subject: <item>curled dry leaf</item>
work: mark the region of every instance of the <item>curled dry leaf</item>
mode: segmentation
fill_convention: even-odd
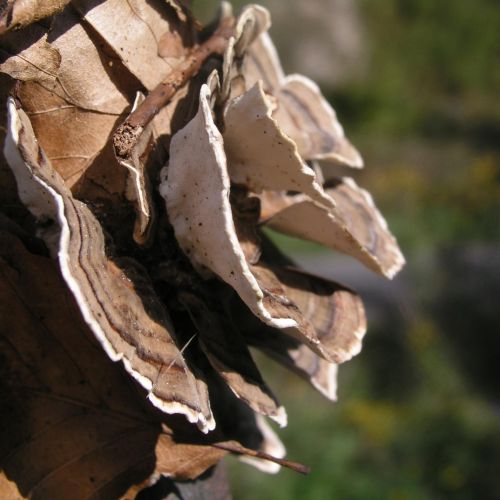
[[[121,88],[116,85],[113,77],[117,76],[124,80],[124,72],[117,64],[117,57],[111,54],[103,42],[98,39],[95,34],[81,24],[79,17],[72,8],[67,8],[54,18],[51,28],[48,32],[47,38],[52,48],[58,51],[61,57],[60,65],[56,80],[50,85],[40,82],[45,88],[76,107],[86,110],[112,114],[120,114],[128,105],[128,97],[126,84]]]
[[[172,65],[182,60],[189,50],[189,43],[183,38],[192,37],[191,22],[182,23],[173,9],[166,11],[161,1],[153,3],[137,2],[112,6],[110,2],[90,2],[82,1],[73,3],[53,18],[50,30],[36,24],[28,29],[46,36],[48,47],[41,43],[30,46],[28,50],[30,57],[21,64],[18,57],[8,59],[9,64],[2,69],[16,78],[23,71],[23,79],[34,83],[22,85],[18,97],[31,118],[38,138],[54,166],[82,200],[110,200],[115,209],[125,190],[125,173],[115,160],[109,138],[125,110],[130,106],[137,90],[142,90],[141,79],[136,78],[134,71],[140,73],[146,87],[157,84],[165,75],[159,71],[160,65],[167,73]],[[179,42],[183,52],[172,59],[159,56],[161,42],[172,33],[182,33],[183,40]],[[183,96],[179,94],[164,112],[170,119],[155,121],[156,135],[169,136],[171,129],[171,118]],[[48,73],[40,63],[45,54],[47,48],[60,56],[58,71]],[[13,33],[0,42],[0,47],[9,54],[9,40],[19,34]],[[139,30],[122,30],[130,17],[140,26]],[[96,31],[81,23],[74,6],[83,14]],[[137,33],[141,39],[139,52],[129,36]],[[64,129],[64,137],[59,131]]]
[[[76,192],[84,191],[85,181],[91,179],[96,180],[92,185],[93,192],[86,191],[87,198],[114,198],[124,192],[125,186],[126,171],[115,162],[112,150],[108,143],[108,138],[117,122],[118,115],[85,110],[71,104],[35,82],[24,83],[19,89],[18,98],[23,104],[23,108],[29,116],[38,139],[51,163],[69,187]]]
[[[108,52],[106,47],[80,24],[78,16],[69,7],[53,19],[51,31],[36,25],[29,28],[28,33],[38,29],[60,58],[57,73],[49,75],[40,68],[39,60],[45,54],[30,46],[30,59],[21,64],[12,56],[10,68],[4,68],[11,76],[16,76],[12,64],[16,63],[17,71],[23,70],[28,77],[27,63],[31,66],[29,80],[19,86],[17,96],[23,103],[23,107],[31,117],[38,139],[57,170],[70,187],[76,187],[90,166],[96,183],[92,188],[98,191],[97,196],[111,196],[122,193],[125,185],[124,173],[114,160],[111,149],[106,143],[119,115],[128,104],[128,93],[130,80],[124,73],[119,60]],[[12,33],[0,41],[1,47],[18,33]],[[115,77],[122,81],[118,88],[114,82]]]
[[[79,17],[72,8],[67,8],[54,18],[50,29],[36,24],[21,32],[13,32],[2,38],[0,45],[5,54],[10,56],[2,66],[1,70],[22,81],[35,81],[68,103],[83,109],[115,114],[120,114],[128,104],[127,96],[113,81],[114,76],[122,76],[114,66],[118,59],[111,55],[103,43],[96,43],[96,36],[85,29],[79,21]],[[28,35],[28,47],[21,53],[17,54],[21,36],[25,45]]]

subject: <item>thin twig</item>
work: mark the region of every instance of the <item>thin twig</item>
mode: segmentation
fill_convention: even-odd
[[[273,462],[302,474],[306,475],[310,473],[310,468],[302,464],[283,459],[278,458],[263,452],[247,448],[243,446],[236,441],[226,441],[224,442],[220,442],[212,443],[211,446],[220,449],[240,455],[249,456]]]
[[[185,61],[171,73],[154,89],[150,92],[143,102],[129,116],[118,128],[113,136],[113,145],[116,156],[122,159],[128,157],[143,130],[154,117],[190,79],[196,75],[207,58],[213,54],[223,54],[226,48],[229,39],[233,33],[234,18],[225,18],[212,36],[203,43],[195,48]]]

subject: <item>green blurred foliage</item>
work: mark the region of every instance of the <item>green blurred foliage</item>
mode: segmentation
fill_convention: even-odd
[[[495,105],[500,87],[500,40],[498,33],[500,22],[500,7],[495,0],[458,1],[454,0],[362,0],[361,6],[369,37],[370,67],[362,79],[332,93],[338,108],[346,111],[344,117],[364,133],[414,136],[419,134],[440,139],[444,136],[477,135],[477,140],[491,139],[499,130],[500,107]]]
[[[367,293],[364,301],[378,309],[377,320],[371,319],[362,354],[340,368],[338,404],[327,403],[310,387],[259,356],[258,361],[289,414],[289,427],[279,432],[290,457],[313,467],[308,479],[285,470],[273,478],[233,461],[230,468],[235,499],[370,499],[409,500],[432,499],[500,499],[500,374],[497,359],[500,348],[500,246],[500,104],[500,3],[496,0],[359,0],[366,35],[369,64],[363,73],[340,87],[322,89],[334,106],[348,134],[363,154],[368,167],[356,179],[372,193],[410,261],[401,279],[411,291],[411,303],[376,304],[377,296]],[[319,247],[272,234],[272,238],[289,253],[318,255]],[[215,2],[198,1],[198,10],[207,20]]]
[[[303,499],[378,499],[413,500],[441,498],[495,500],[500,490],[500,426],[498,410],[471,390],[468,379],[433,320],[420,312],[418,319],[404,323],[389,314],[383,324],[371,328],[361,356],[342,367],[340,371],[339,403],[334,404],[325,401],[308,386],[263,361],[259,363],[267,369],[267,378],[288,410],[290,420],[288,428],[278,432],[287,446],[288,456],[312,466],[312,474],[306,478],[285,470],[277,476],[268,476],[234,462],[230,464],[233,491],[236,499],[256,498],[274,500]]]
[[[407,253],[414,254],[424,248],[434,248],[451,244],[463,244],[468,241],[498,241],[500,237],[500,225],[496,216],[500,209],[500,159],[495,153],[463,152],[468,157],[464,165],[457,164],[454,168],[437,169],[424,165],[414,165],[401,159],[384,167],[383,171],[374,169],[363,175],[364,184],[370,186],[370,190],[389,220],[392,230],[398,235],[398,239]],[[439,150],[434,153],[437,158],[445,160],[446,156]]]

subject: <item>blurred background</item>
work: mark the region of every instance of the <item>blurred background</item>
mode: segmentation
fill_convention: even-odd
[[[366,302],[369,328],[361,355],[339,369],[339,401],[334,404],[322,399],[309,386],[267,361],[262,362],[266,378],[288,410],[289,427],[278,432],[288,449],[288,457],[313,467],[307,479],[287,470],[269,477],[235,461],[228,464],[235,499],[477,499],[500,499],[500,143],[500,3],[496,0],[259,0],[273,15],[272,34],[287,72],[300,72],[316,80],[337,112],[347,134],[364,156],[366,169],[355,176],[358,182],[372,193],[398,239],[409,264],[393,282],[386,282],[352,261],[312,245],[273,235],[275,241],[305,267],[355,288]],[[218,1],[194,0],[195,11],[203,21],[211,18]]]

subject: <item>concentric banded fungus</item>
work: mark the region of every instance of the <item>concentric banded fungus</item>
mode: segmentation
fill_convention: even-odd
[[[9,99],[9,133],[6,141],[5,156],[16,177],[20,197],[36,218],[52,226],[40,233],[58,259],[64,279],[72,292],[85,319],[110,358],[115,361],[122,360],[126,370],[149,392],[148,397],[154,405],[168,413],[181,413],[207,433],[216,426],[211,413],[205,382],[190,371],[172,338],[173,329],[166,313],[139,268],[121,266],[106,255],[102,228],[85,204],[75,200],[38,145],[28,118],[23,111],[17,109],[14,101]]]
[[[248,343],[258,348],[279,362],[310,381],[321,393],[333,400],[336,396],[336,364],[344,362],[360,352],[362,339],[366,331],[366,319],[361,299],[356,294],[344,287],[290,268],[274,267],[265,270],[264,278],[267,286],[274,286],[274,294],[279,293],[288,308],[294,306],[298,319],[299,326],[292,329],[279,330],[263,327],[249,317],[237,322]],[[240,315],[245,314],[233,304],[233,308]]]
[[[355,294],[334,285],[322,286],[320,280],[308,279],[306,275],[301,275],[282,269],[265,267],[261,265],[254,265],[252,270],[261,288],[264,292],[266,308],[276,314],[286,315],[295,319],[298,325],[285,329],[286,333],[300,341],[329,362],[343,362],[359,352],[361,348],[361,341],[366,329],[364,311],[361,301]],[[317,314],[312,314],[309,308],[318,309]]]
[[[338,365],[359,353],[367,326],[361,298],[346,287],[301,272],[265,237],[264,226],[344,252],[390,279],[404,266],[403,255],[369,194],[347,177],[325,183],[320,164],[327,162],[358,168],[364,166],[360,154],[348,141],[333,109],[313,82],[300,75],[285,75],[269,35],[270,17],[265,8],[250,4],[235,18],[228,3],[223,3],[218,21],[202,30],[184,3],[173,0],[94,1],[90,0],[55,1],[43,14],[53,16],[16,33],[11,21],[23,26],[39,19],[14,0],[0,14],[1,51],[5,54],[0,71],[9,75],[13,91],[8,103],[9,124],[4,155],[17,181],[20,209],[53,254],[63,278],[87,324],[108,356],[121,364],[147,391],[150,402],[164,412],[154,411],[156,426],[171,420],[192,437],[194,444],[173,443],[174,436],[164,432],[155,453],[157,475],[174,470],[177,477],[191,478],[203,472],[227,452],[246,455],[244,460],[268,472],[276,472],[281,463],[305,473],[306,468],[281,460],[286,450],[264,419],[269,418],[286,426],[287,414],[262,377],[250,351],[253,346],[302,377],[330,400],[336,399]],[[208,458],[195,459],[187,475],[175,459],[175,453],[184,453],[188,460],[207,446],[213,451]],[[183,419],[168,417],[163,413],[179,413],[205,433],[215,430],[206,437]],[[22,203],[33,214],[36,224],[26,215]],[[174,456],[161,451],[175,444]]]
[[[293,75],[285,76],[278,58],[276,50],[268,34],[263,32],[250,47],[243,71],[247,88],[262,80],[265,91],[275,97],[278,103],[273,115],[283,132],[294,141],[302,158],[306,160],[318,160],[331,161],[355,168],[362,168],[363,160],[358,152],[345,137],[344,131],[333,109],[323,96],[315,83],[303,75]]]
[[[277,330],[256,329],[252,331],[246,332],[245,337],[248,344],[257,348],[270,357],[308,381],[322,394],[330,400],[336,401],[337,397],[337,379],[338,365],[327,361],[319,356],[306,346],[302,344],[298,341]]]
[[[200,334],[201,345],[208,359],[214,368],[221,376],[236,395],[256,412],[268,416],[279,423],[282,427],[286,426],[287,418],[284,408],[279,405],[276,399],[262,378],[259,371],[252,358],[248,348],[243,338],[224,317],[218,315],[209,309],[205,303],[193,294],[184,293],[180,295],[180,300],[189,312],[192,319]]]
[[[332,199],[324,193],[322,187],[316,182],[314,173],[299,156],[295,143],[283,133],[271,115],[273,106],[262,90],[262,82],[257,82],[250,90],[232,101],[225,114],[225,122],[224,143],[228,160],[230,177],[233,182],[244,185],[253,191],[258,193],[265,189],[272,190],[289,190],[305,193],[316,201],[330,207],[334,206]]]
[[[213,120],[210,102],[213,92],[206,83],[200,90],[200,103],[198,112],[194,119],[174,136],[171,142],[169,168],[164,170],[160,193],[165,199],[170,221],[174,228],[176,237],[181,247],[191,260],[194,266],[206,275],[208,270],[213,272],[233,287],[252,311],[270,325],[281,328],[296,326],[295,320],[289,318],[273,317],[265,307],[263,300],[263,294],[247,263],[236,234],[229,199],[230,184],[223,144],[223,139]],[[212,76],[211,82],[216,89],[215,80]]]
[[[269,12],[263,7],[256,5],[249,5],[243,9],[237,20],[234,31],[234,35],[229,39],[227,47],[224,53],[222,73],[222,84],[220,96],[220,100],[224,106],[229,103],[232,99],[245,91],[245,82],[241,70],[241,66],[242,62],[246,56],[249,45],[253,44],[256,39],[270,28],[271,22]],[[221,17],[231,15],[232,8],[228,8],[227,2],[223,2],[221,9]]]
[[[272,228],[287,234],[319,243],[352,256],[374,271],[391,278],[401,269],[405,262],[394,238],[388,229],[386,221],[375,206],[372,197],[365,191],[358,187],[352,179],[344,178],[325,190],[336,203],[336,208],[329,209],[306,196],[267,193],[261,196],[262,212],[266,216],[261,222]]]
[[[366,319],[363,305],[359,296],[350,290],[333,282],[321,279],[294,269],[274,268],[275,275],[279,280],[288,298],[295,303],[305,319],[311,323],[322,347],[328,353],[328,357],[336,363],[344,363],[360,352],[362,339],[366,332]]]

